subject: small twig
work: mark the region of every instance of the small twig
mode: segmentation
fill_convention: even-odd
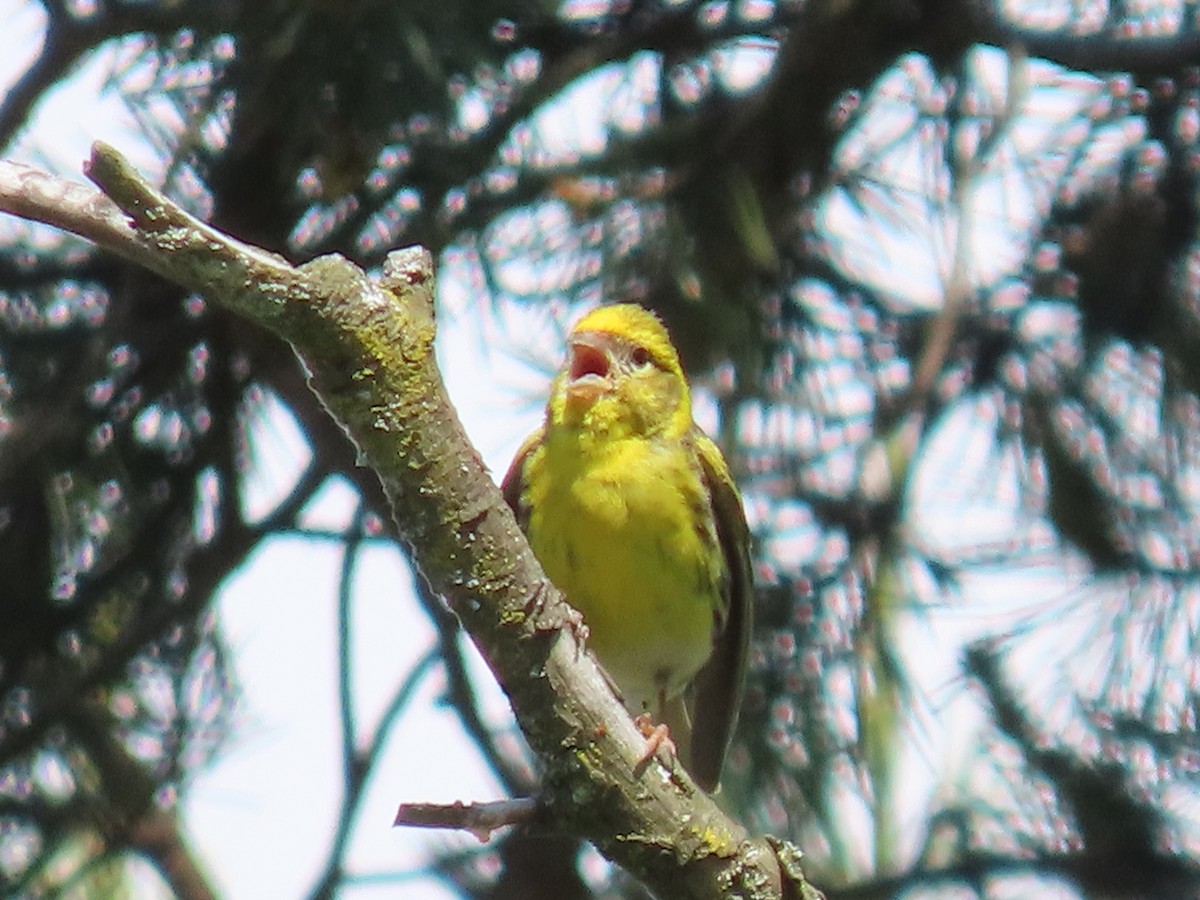
[[[912,409],[922,416],[927,412],[939,377],[950,354],[963,311],[974,289],[971,279],[971,241],[976,225],[972,193],[987,170],[991,155],[1006,134],[1029,90],[1027,58],[1019,47],[1009,48],[1008,79],[1004,110],[998,117],[990,134],[981,143],[970,160],[959,160],[951,203],[959,211],[952,269],[943,287],[943,306],[931,324],[926,343],[916,363],[910,395]]]
[[[0,212],[50,225],[82,237],[129,260],[160,271],[162,263],[150,242],[133,228],[130,218],[109,198],[91,186],[59,177],[13,161],[0,159]]]
[[[481,842],[486,842],[494,831],[502,827],[526,823],[532,820],[536,812],[537,804],[533,798],[518,798],[492,802],[467,804],[457,801],[451,804],[403,804],[399,807],[394,824],[400,826],[459,829],[469,831]]]

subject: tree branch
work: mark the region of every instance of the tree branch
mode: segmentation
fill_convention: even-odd
[[[522,728],[545,767],[539,813],[551,826],[592,841],[604,854],[658,891],[677,897],[818,897],[798,873],[795,848],[747,836],[682,770],[657,763],[634,775],[645,743],[568,622],[571,610],[546,578],[476,451],[470,444],[446,395],[433,353],[433,259],[421,248],[392,253],[377,281],[341,257],[323,257],[299,267],[233,239],[196,220],[144,182],[113,149],[97,143],[86,172],[132,221],[132,227],[103,199],[30,170],[0,163],[0,208],[73,230],[264,326],[292,343],[307,365],[314,390],[380,478],[398,528],[432,587],[447,600],[507,693]]]
[[[518,799],[480,803],[427,804],[423,803],[402,804],[399,809],[394,824],[418,827],[468,830],[482,842],[486,842],[495,830],[507,826],[527,823],[535,818],[538,808],[536,803],[527,797]]]

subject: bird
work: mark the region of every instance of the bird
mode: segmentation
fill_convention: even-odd
[[[544,422],[519,448],[501,486],[505,498],[548,577],[583,618],[589,648],[648,740],[644,763],[665,743],[704,791],[716,791],[741,702],[752,624],[752,584],[748,527],[741,499],[719,447],[694,423],[689,387],[677,352],[661,319],[639,304],[622,303],[596,307],[576,324],[567,339],[566,359],[552,382]]]

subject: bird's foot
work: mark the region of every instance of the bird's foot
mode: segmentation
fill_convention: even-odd
[[[678,757],[677,746],[670,736],[669,727],[663,723],[655,723],[650,713],[642,713],[633,720],[646,741],[646,745],[634,768],[635,775],[640,776],[646,769],[651,761],[662,752],[661,758],[669,768],[673,769]]]
[[[549,582],[542,581],[536,585],[532,595],[526,600],[525,607],[526,614],[531,617],[537,630],[542,632],[567,629],[575,639],[577,648],[582,648],[591,634],[581,614],[575,608],[564,602],[553,605],[553,613],[549,611],[548,596],[551,589]]]

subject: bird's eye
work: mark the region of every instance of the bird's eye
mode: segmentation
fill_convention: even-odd
[[[647,366],[651,363],[651,357],[649,352],[645,347],[637,346],[632,350],[631,360],[634,365],[639,368],[643,368]]]

